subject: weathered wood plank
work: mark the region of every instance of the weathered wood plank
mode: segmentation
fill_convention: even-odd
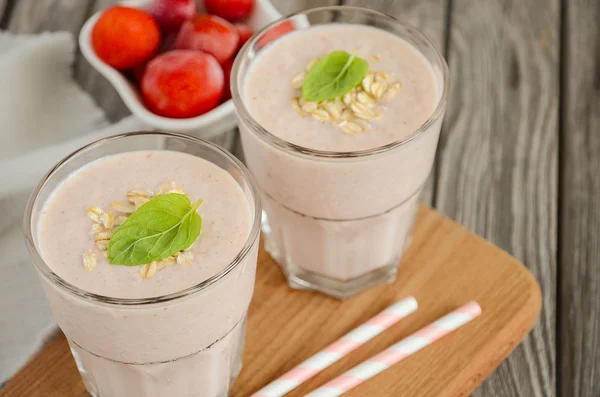
[[[364,7],[384,12],[402,20],[410,23],[417,27],[428,35],[433,39],[439,49],[443,49],[445,41],[446,29],[447,0],[426,0],[424,1],[414,0],[346,0],[342,4],[348,5]]]
[[[562,115],[561,165],[560,270],[561,293],[560,318],[560,365],[561,384],[560,396],[595,397],[600,395],[600,285],[600,269],[598,262],[600,255],[600,200],[600,121],[600,9],[600,2],[593,0],[575,0],[567,3],[564,38],[563,98]]]
[[[287,15],[291,13],[311,8],[319,7],[338,4],[338,0],[297,0],[293,1],[285,0],[272,0],[273,4],[282,15]]]
[[[7,0],[0,0],[0,20],[1,22],[3,17],[6,7],[7,9]]]
[[[86,10],[91,0],[19,0],[15,4],[8,26],[9,30],[16,33],[37,33],[43,31],[68,31],[77,36],[86,16]]]
[[[537,326],[521,347],[494,373],[474,395],[479,396],[526,396],[530,397],[555,396],[555,346],[557,193],[558,117],[558,47],[559,11],[556,0],[540,0],[524,2],[501,0],[478,2],[455,0],[452,12],[449,53],[452,86],[445,126],[440,144],[436,201],[438,209],[513,254],[531,269],[541,284],[544,296],[544,309]]]
[[[345,0],[342,4],[365,7],[388,13],[400,19],[408,22],[416,26],[432,38],[440,51],[443,51],[446,37],[446,28],[447,0],[427,0],[423,1],[415,0]],[[435,173],[432,169],[432,174],[426,184],[422,196],[421,200],[428,205],[433,205],[433,197]]]

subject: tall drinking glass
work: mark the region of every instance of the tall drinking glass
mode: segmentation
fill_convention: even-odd
[[[213,144],[195,138],[173,133],[141,132],[121,135],[100,140],[78,150],[57,164],[43,179],[30,198],[25,215],[24,227],[27,245],[57,323],[66,336],[80,373],[88,391],[94,397],[142,396],[146,397],[189,396],[224,397],[241,369],[248,307],[253,293],[257,257],[261,208],[254,182],[243,165],[230,154]],[[81,289],[57,275],[45,261],[39,246],[39,220],[49,196],[69,175],[92,162],[106,156],[141,150],[145,151],[166,150],[187,153],[204,159],[221,168],[231,175],[243,191],[251,212],[251,231],[242,249],[220,272],[189,288],[166,295],[135,299],[123,299],[99,295]]]
[[[262,225],[266,249],[279,264],[292,287],[314,289],[339,298],[345,298],[376,284],[390,282],[395,279],[400,258],[411,238],[421,192],[431,171],[447,100],[448,84],[447,64],[430,39],[413,26],[377,11],[347,6],[332,6],[299,12],[274,23],[263,30],[247,43],[238,55],[232,71],[232,92],[237,111],[246,164],[257,181],[262,195],[265,214]],[[323,24],[334,25],[338,24],[367,25],[395,35],[414,47],[430,65],[437,89],[436,103],[428,119],[417,128],[400,139],[378,147],[355,151],[318,150],[292,143],[280,137],[280,131],[266,129],[249,109],[249,97],[244,93],[254,66],[261,55],[294,35],[298,37]],[[296,53],[298,58],[304,57],[304,47],[327,46],[328,37],[317,43],[313,40]],[[266,45],[267,41],[291,31]],[[283,130],[292,126],[280,124]]]

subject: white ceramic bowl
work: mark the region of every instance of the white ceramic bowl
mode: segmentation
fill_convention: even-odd
[[[81,30],[79,37],[79,42],[82,53],[92,66],[111,83],[131,112],[142,121],[152,127],[159,129],[178,132],[189,133],[207,139],[214,137],[236,126],[234,105],[231,99],[221,104],[212,110],[200,116],[184,119],[178,119],[162,117],[151,112],[145,107],[138,91],[124,75],[101,60],[95,53],[91,44],[91,30],[102,12],[98,12],[88,19]],[[272,22],[281,17],[281,15],[268,0],[256,0],[255,8],[246,22],[255,32]],[[140,8],[147,6],[153,0],[131,0],[122,2],[123,5]]]

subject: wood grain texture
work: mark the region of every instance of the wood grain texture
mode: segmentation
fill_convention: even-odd
[[[11,31],[17,33],[36,33],[44,31],[68,31],[73,33],[76,37],[86,17],[86,12],[91,0],[16,0],[8,28]]]
[[[563,42],[564,48],[563,90],[564,94],[561,151],[561,215],[560,264],[561,268],[560,325],[560,353],[561,396],[595,397],[600,395],[600,285],[600,269],[598,261],[600,257],[600,141],[600,25],[600,2],[592,0],[577,0],[566,3],[566,23]]]
[[[447,5],[447,0],[344,0],[342,4],[369,8],[384,12],[414,25],[427,34],[435,43],[439,51],[443,52],[445,44],[447,31],[446,27]],[[433,205],[435,171],[435,165],[434,169],[424,188],[421,199],[426,205]]]
[[[339,0],[296,0],[292,1],[286,0],[272,0],[273,4],[282,15],[287,15],[291,13],[311,8],[333,5],[338,4]]]
[[[558,114],[558,48],[559,8],[556,0],[517,1],[493,0],[482,2],[455,0],[453,4],[450,36],[449,57],[452,82],[446,121],[440,144],[436,202],[439,210],[516,256],[535,274],[542,287],[544,298],[544,308],[539,323],[530,337],[484,384],[474,395],[508,397],[518,396],[539,397],[555,397],[555,345],[556,273]]]
[[[436,44],[438,49],[444,49],[446,30],[447,0],[344,0],[342,4],[368,8],[384,12],[404,21],[411,23],[427,34]]]
[[[0,0],[0,21],[4,20],[3,19],[4,13],[7,7],[7,0]]]
[[[531,274],[512,257],[433,210],[422,207],[413,243],[401,264],[399,279],[394,283],[373,288],[345,301],[328,298],[321,294],[289,289],[279,268],[263,250],[259,255],[259,263],[254,297],[250,306],[244,368],[230,395],[234,397],[246,397],[402,297],[414,295],[420,304],[418,311],[361,347],[286,396],[299,397],[473,298],[483,306],[483,313],[478,319],[361,385],[345,395],[355,396],[450,397],[467,396],[511,351],[533,325],[540,309],[541,299],[539,287]],[[49,345],[7,384],[0,397],[83,397],[83,386],[69,352],[65,339],[61,336]]]

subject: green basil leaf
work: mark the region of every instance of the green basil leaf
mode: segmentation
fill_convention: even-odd
[[[170,194],[158,195],[138,208],[114,233],[109,242],[108,249],[108,260],[110,264],[131,266],[145,264],[168,257],[191,246],[199,235],[201,227],[202,220],[196,211],[201,202],[200,199],[193,207],[188,196],[172,193]]]
[[[310,101],[323,101],[332,99],[342,96],[359,84],[368,72],[369,66],[368,62],[354,55],[344,51],[334,51],[317,62],[309,72],[302,86],[302,94],[304,98]]]

